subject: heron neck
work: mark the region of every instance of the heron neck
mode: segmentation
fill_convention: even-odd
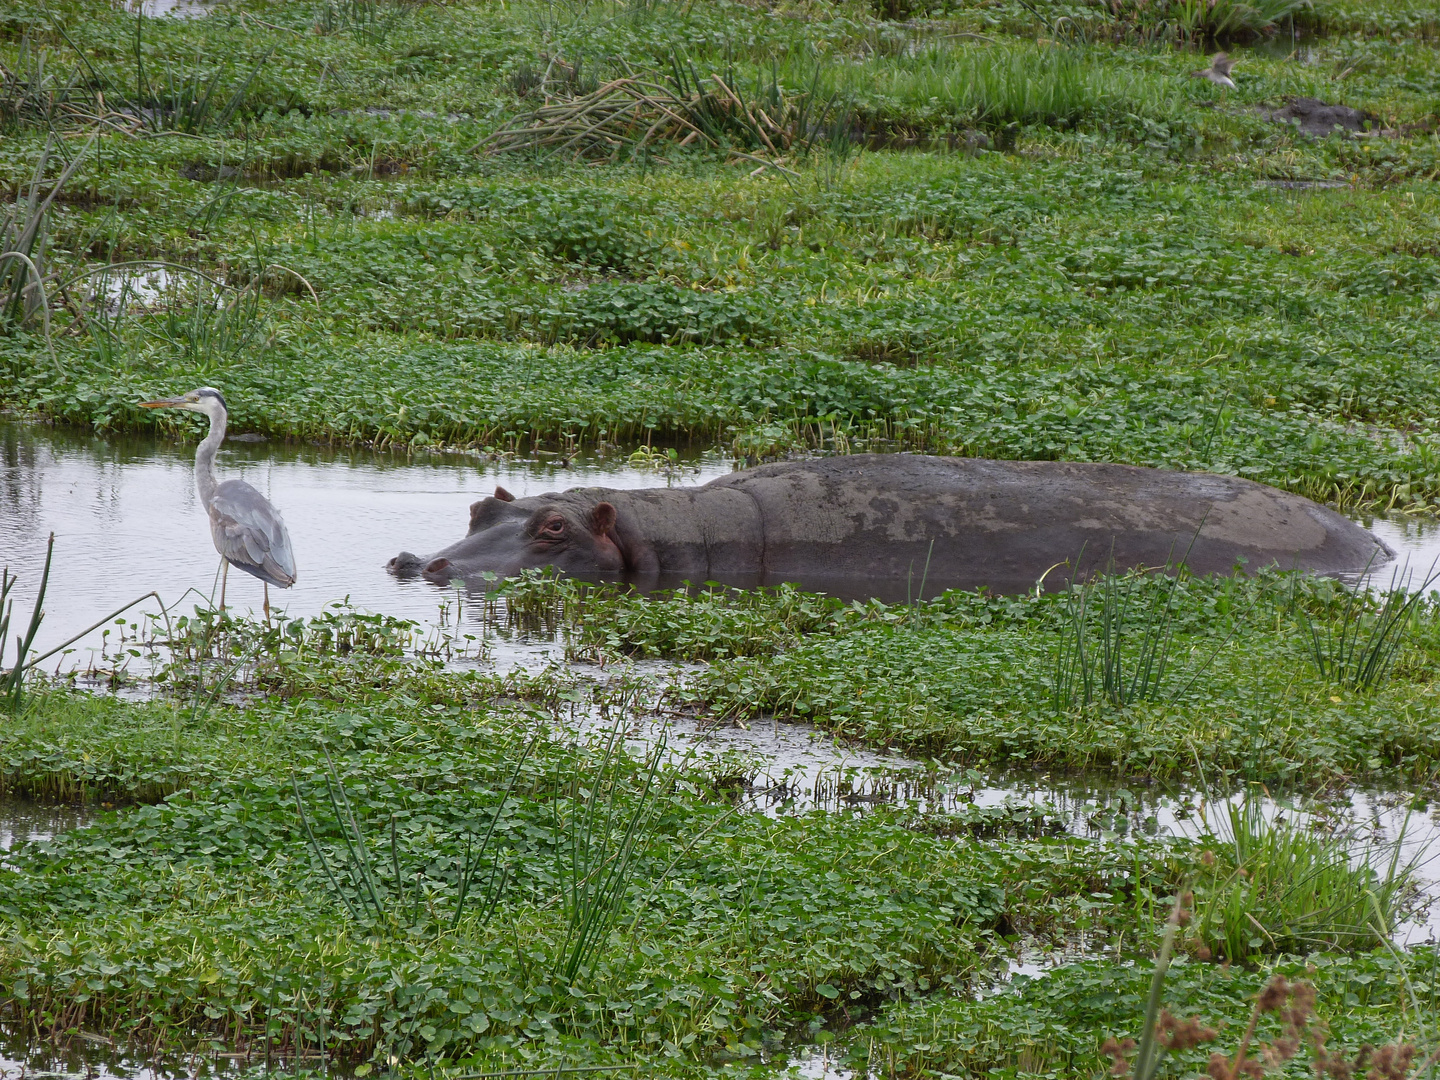
[[[210,415],[209,433],[196,450],[196,479],[197,491],[202,505],[208,508],[214,496],[217,485],[214,463],[217,452],[226,435],[227,420],[224,414]]]

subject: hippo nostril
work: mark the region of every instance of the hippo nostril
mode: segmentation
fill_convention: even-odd
[[[400,573],[417,570],[422,565],[419,557],[407,551],[403,551],[396,556],[391,558],[386,564],[387,569],[393,572]]]

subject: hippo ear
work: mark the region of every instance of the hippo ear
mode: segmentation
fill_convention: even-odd
[[[617,511],[613,504],[601,501],[592,508],[590,519],[592,532],[601,536],[610,534],[615,528],[617,520]]]
[[[487,497],[470,505],[470,522],[467,535],[482,531],[509,517],[524,516],[526,512],[521,508],[515,507],[509,502],[493,497]]]
[[[451,564],[447,558],[442,557],[434,560],[424,567],[426,573],[439,573],[449,568]]]
[[[502,486],[497,485],[493,498],[507,503],[515,501],[515,496],[509,492]]]

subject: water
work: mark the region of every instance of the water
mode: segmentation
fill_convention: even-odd
[[[673,473],[631,466],[623,454],[608,458],[583,455],[564,468],[557,457],[493,461],[470,455],[403,455],[232,440],[221,451],[217,467],[222,477],[243,477],[280,508],[293,539],[300,579],[291,591],[272,590],[272,605],[293,617],[310,617],[347,596],[354,607],[436,625],[449,592],[424,581],[399,581],[386,572],[383,563],[402,549],[424,554],[451,544],[467,531],[469,504],[501,484],[519,497],[588,484],[618,488],[700,485],[733,469],[721,454],[691,455]],[[56,533],[54,565],[36,652],[44,652],[151,589],[179,611],[188,611],[195,598],[216,596],[218,562],[192,480],[193,443],[137,437],[108,437],[0,420],[0,563],[21,576],[15,593],[18,620],[27,619],[43,564],[47,533]],[[1426,571],[1440,556],[1440,527],[1430,522],[1375,519],[1370,528],[1401,554],[1397,564]],[[262,610],[261,583],[237,571],[228,578],[227,603],[242,613]],[[85,668],[101,647],[101,630],[78,643],[61,666]],[[1373,583],[1388,584],[1389,566],[1372,573]],[[152,599],[125,617],[159,608]]]
[[[175,283],[175,274],[163,267],[153,267],[93,275],[92,280],[92,300],[98,303],[107,315],[114,316],[124,311],[147,308],[162,301]]]
[[[0,801],[0,851],[8,851],[21,842],[50,839],[62,832],[86,823],[95,816],[90,808],[71,806],[55,806],[16,801]]]
[[[190,18],[203,16],[212,13],[224,0],[127,0],[126,10],[132,13],[142,13],[148,17],[156,17],[167,16],[181,18]]]
[[[295,617],[312,617],[346,596],[356,607],[433,625],[449,592],[425,581],[399,581],[384,570],[385,561],[403,549],[424,553],[445,547],[466,534],[469,504],[502,485],[518,497],[584,485],[624,488],[697,485],[732,471],[728,461],[716,455],[690,458],[674,475],[588,455],[563,468],[555,458],[520,461],[491,461],[467,455],[428,455],[421,457],[233,440],[223,446],[216,467],[223,478],[242,477],[280,508],[293,541],[300,578],[290,591],[271,590],[272,605]],[[193,482],[193,445],[143,438],[97,436],[0,420],[0,563],[21,576],[15,593],[17,622],[27,621],[43,566],[47,534],[56,533],[54,560],[36,652],[43,653],[120,606],[153,589],[171,606],[189,591],[218,598],[216,556]],[[241,612],[262,610],[262,583],[238,571],[228,575],[227,604]],[[82,641],[65,666],[84,666],[101,644],[99,631]],[[188,611],[196,597],[192,593],[177,610]],[[153,599],[135,611],[158,611]]]
[[[1366,577],[1371,587],[1387,588],[1399,585],[1418,589],[1440,571],[1440,522],[1431,517],[1396,515],[1363,520],[1364,525],[1396,552],[1396,559],[1371,571]]]
[[[1323,39],[1309,34],[1300,32],[1292,25],[1240,48],[1230,50],[1236,62],[1237,70],[1243,72],[1242,62],[1248,56],[1273,60],[1287,60],[1303,65],[1313,65],[1321,62]]]

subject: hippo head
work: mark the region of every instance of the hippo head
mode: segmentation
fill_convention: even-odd
[[[470,524],[466,538],[425,559],[405,551],[390,560],[386,567],[397,576],[423,575],[428,580],[444,585],[455,579],[474,579],[488,573],[500,577],[514,576],[524,569],[549,565],[570,575],[603,576],[621,573],[627,566],[617,533],[617,512],[613,503],[602,501],[591,505],[559,496],[547,496],[519,503],[501,487],[495,494],[471,505]]]

